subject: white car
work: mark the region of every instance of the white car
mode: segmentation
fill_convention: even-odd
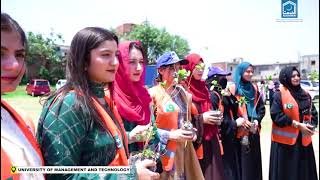
[[[61,79],[57,81],[56,86],[56,90],[57,90],[66,84],[67,80],[65,79]]]
[[[319,99],[319,82],[307,80],[301,80],[300,83],[301,87],[309,92],[310,95],[313,100],[315,99]]]

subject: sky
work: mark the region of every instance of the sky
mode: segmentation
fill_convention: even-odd
[[[319,0],[298,0],[298,21],[283,22],[281,18],[281,0],[156,0],[53,0],[1,0],[1,11],[9,14],[27,31],[48,35],[52,30],[57,33],[61,33],[65,41],[65,45],[69,45],[76,32],[88,26],[98,26],[108,28],[115,28],[124,23],[140,23],[147,20],[157,28],[165,28],[169,33],[178,35],[187,40],[191,49],[191,53],[199,53],[207,63],[229,61],[234,58],[241,57],[254,64],[268,64],[277,62],[293,62],[298,60],[299,55],[319,54]]]

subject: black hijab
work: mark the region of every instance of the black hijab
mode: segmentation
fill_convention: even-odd
[[[206,82],[208,88],[209,90],[212,85],[212,81],[216,80],[219,86],[220,84],[220,87],[215,86],[213,90],[217,92],[220,96],[222,100],[224,107],[227,107],[230,108],[233,112],[234,110],[233,114],[237,114],[236,113],[238,106],[237,102],[236,104],[237,99],[233,95],[229,96],[222,96],[221,94],[221,90],[226,88],[227,86],[227,81],[228,81],[225,75],[220,75],[216,74],[208,78]]]
[[[300,112],[304,113],[302,114],[308,113],[311,109],[311,99],[310,95],[306,91],[301,88],[300,84],[297,86],[293,86],[291,82],[293,71],[297,71],[300,77],[300,73],[297,68],[293,66],[289,66],[282,69],[279,76],[280,83],[284,86],[289,90],[291,94],[297,102],[299,107]]]

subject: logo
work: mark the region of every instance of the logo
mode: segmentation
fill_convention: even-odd
[[[285,109],[293,109],[293,104],[284,104]]]
[[[10,170],[11,172],[11,174],[16,174],[16,170],[17,170],[16,166],[11,166]]]
[[[174,105],[172,104],[168,104],[166,107],[165,112],[174,112],[175,110]]]
[[[298,5],[297,0],[281,0],[281,17],[284,18],[298,18]]]
[[[116,135],[115,137],[114,135],[114,140],[115,138],[116,145],[118,149],[122,148],[122,142],[118,135]]]

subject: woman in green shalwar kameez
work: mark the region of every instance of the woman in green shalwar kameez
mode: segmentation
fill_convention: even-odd
[[[102,28],[92,27],[88,27],[78,32],[73,39],[71,45],[67,61],[67,84],[52,95],[48,97],[43,109],[38,126],[37,137],[47,166],[93,166],[124,165],[128,165],[128,143],[127,136],[124,130],[122,121],[114,107],[114,103],[112,99],[113,89],[113,83],[117,69],[119,64],[117,59],[118,45],[118,37],[109,31]],[[152,172],[147,169],[148,166],[154,166],[155,162],[149,160],[137,162],[132,168],[130,174],[71,174],[47,175],[47,179],[117,179],[121,178],[130,179],[149,179],[159,177],[157,173]],[[118,133],[115,137],[109,123],[111,123]],[[109,119],[108,124],[105,117],[100,115],[107,112]],[[97,106],[101,106],[105,112],[98,110]],[[106,92],[104,87],[108,87]]]

